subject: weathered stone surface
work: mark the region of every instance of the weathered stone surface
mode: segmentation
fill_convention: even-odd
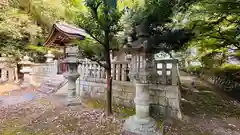
[[[150,104],[150,116],[157,120],[159,120],[163,117],[164,111],[163,107],[161,106],[158,105],[160,104]]]
[[[156,110],[161,110],[160,113],[162,116],[164,113],[165,108],[163,106],[167,105],[166,100],[168,97],[172,100],[169,102],[171,102],[170,106],[174,107],[172,108],[177,108],[177,104],[179,104],[179,95],[175,92],[179,89],[175,86],[160,85],[156,86],[154,85],[149,87],[151,88],[150,92],[149,90],[150,96],[149,98],[151,103],[155,104],[155,108],[159,108]],[[131,107],[135,107],[134,106],[135,89],[134,85],[129,82],[119,83],[121,82],[114,81],[112,95],[113,93],[113,103]],[[82,86],[79,87],[81,92],[79,93],[85,93],[80,96],[96,98],[100,98],[104,99],[105,95],[104,89],[106,89],[106,83],[92,82],[85,81],[84,86],[85,87]],[[83,85],[83,83],[80,83],[80,85]],[[155,114],[159,116],[159,113]],[[83,81],[82,79],[80,82]],[[156,112],[155,110],[154,113]]]
[[[41,83],[40,88],[39,86],[36,90],[40,92],[48,94],[52,94],[54,93],[65,84],[68,82],[61,76],[52,76],[48,78]]]
[[[154,119],[150,118],[150,117],[147,119],[139,119],[135,117],[137,116],[132,116],[126,120],[124,124],[123,129],[127,130],[126,131],[135,133],[141,135],[161,135],[160,131],[159,130],[158,128],[157,130],[157,125]]]
[[[149,93],[151,95],[155,95],[156,94],[155,90],[150,90]]]

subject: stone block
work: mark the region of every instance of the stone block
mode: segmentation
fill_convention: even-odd
[[[127,92],[131,93],[135,91],[135,87],[124,87],[123,90]]]
[[[103,93],[105,93],[105,88],[99,87],[98,90],[98,92]]]
[[[166,100],[167,100],[166,97],[162,96],[160,97],[159,98],[159,102],[158,103],[163,106],[167,105]]]
[[[156,96],[153,96],[152,100],[151,98],[152,102],[152,103],[157,104],[159,103],[159,97],[155,95]]]
[[[112,92],[113,97],[118,97],[120,95],[118,91],[114,91],[113,89],[113,94]]]
[[[169,106],[171,106],[173,108],[179,108],[179,101],[175,98],[169,98],[168,100]]]
[[[149,90],[149,94],[151,95],[155,95],[156,94],[155,90]]]
[[[163,118],[164,114],[164,107],[157,104],[150,104],[150,116],[156,120],[161,120]]]
[[[116,91],[122,91],[122,88],[120,87],[114,87],[112,88]]]
[[[131,100],[125,100],[127,99],[123,100],[123,104],[128,107],[130,107],[131,106],[130,101]]]
[[[121,99],[117,97],[113,97],[113,101],[115,104],[119,104],[123,101]]]
[[[160,94],[164,92],[161,90],[156,90],[155,93],[155,95],[160,96],[162,95]]]
[[[133,99],[132,98],[129,102],[131,106],[129,107],[135,107],[135,104]]]
[[[177,98],[179,93],[176,92],[166,91],[166,97],[169,98]]]
[[[150,95],[150,100],[153,101],[154,97],[153,95]]]
[[[127,93],[127,99],[134,99],[135,95],[132,93]]]

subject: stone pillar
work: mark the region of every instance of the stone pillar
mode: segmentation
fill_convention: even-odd
[[[122,64],[122,71],[121,80],[123,81],[127,81],[127,64]]]
[[[8,79],[7,76],[7,70],[6,69],[2,69],[1,73],[1,77],[2,81],[6,81]]]
[[[8,81],[9,81],[13,82],[15,78],[14,79],[15,75],[14,72],[14,68],[9,68],[8,73]]]
[[[31,80],[31,78],[30,73],[32,72],[32,68],[30,66],[32,65],[32,61],[31,63],[30,59],[27,55],[25,56],[24,56],[22,61],[18,63],[22,65],[22,69],[19,71],[22,72],[24,75],[23,81],[21,87],[26,87],[30,86],[31,82],[30,84]]]
[[[136,114],[127,119],[124,124],[124,130],[128,131],[142,135],[161,135],[160,131],[157,129],[157,125],[156,121],[152,118],[150,117],[149,112],[149,107],[151,102],[149,92],[149,85],[158,77],[156,71],[155,65],[153,61],[153,55],[151,54],[143,54],[143,59],[144,60],[140,61],[135,60],[140,56],[136,55],[132,57],[131,65],[133,65],[130,72],[129,76],[131,80],[135,83],[136,87],[136,93],[134,101],[135,103]]]
[[[16,82],[20,81],[18,79],[18,72],[17,67],[14,67],[15,80]]]
[[[81,102],[76,99],[76,81],[79,76],[80,76],[78,72],[78,68],[79,60],[75,57],[77,57],[77,54],[78,48],[74,47],[69,47],[67,51],[68,51],[67,54],[68,54],[64,61],[64,63],[66,63],[68,67],[68,71],[63,74],[64,76],[68,81],[68,90],[67,103],[68,107],[70,105],[75,105],[80,103]]]

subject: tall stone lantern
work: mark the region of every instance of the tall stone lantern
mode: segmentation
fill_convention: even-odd
[[[80,63],[78,58],[77,60],[77,56],[78,48],[76,47],[68,47],[66,51],[67,55],[63,62],[64,63],[68,66],[67,67],[68,71],[63,74],[64,76],[68,81],[68,90],[67,103],[68,107],[70,105],[75,105],[80,103],[76,98],[76,81],[79,76],[80,76],[78,72],[78,66]]]
[[[151,85],[155,79],[156,81],[158,77],[158,75],[156,71],[156,66],[154,62],[154,54],[153,54],[151,45],[148,40],[149,39],[148,30],[145,26],[146,25],[142,24],[138,26],[137,25],[136,30],[138,40],[132,42],[132,38],[130,36],[128,39],[128,45],[124,47],[125,52],[129,55],[131,55],[131,64],[129,76],[130,80],[135,83],[136,91],[135,100],[134,98],[136,114],[135,115],[130,117],[125,121],[123,129],[130,132],[136,133],[142,135],[161,135],[161,132],[158,130],[156,121],[152,118],[150,117],[149,110],[150,105],[151,101],[149,91],[149,85]]]
[[[19,71],[22,72],[24,75],[23,82],[21,86],[24,87],[28,87],[30,84],[31,78],[30,73],[32,72],[32,68],[30,67],[34,64],[30,61],[30,57],[26,55],[25,55],[22,60],[22,62],[21,60],[18,64],[22,65],[22,69]]]

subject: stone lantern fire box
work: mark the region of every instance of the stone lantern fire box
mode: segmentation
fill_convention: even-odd
[[[128,43],[124,48],[125,52],[129,55],[131,55],[131,64],[129,76],[130,80],[135,83],[136,89],[136,93],[134,101],[135,103],[135,107],[136,113],[135,115],[130,117],[125,121],[124,126],[124,130],[142,135],[161,135],[160,131],[157,129],[157,125],[154,119],[150,117],[149,110],[151,101],[149,91],[149,87],[153,82],[153,81],[157,80],[158,76],[156,69],[156,66],[154,62],[154,56],[153,49],[149,43],[148,42],[149,37],[147,29],[146,30],[143,23],[142,25],[138,26],[137,25],[136,31],[138,40],[134,41],[133,42],[131,37],[128,38]]]

